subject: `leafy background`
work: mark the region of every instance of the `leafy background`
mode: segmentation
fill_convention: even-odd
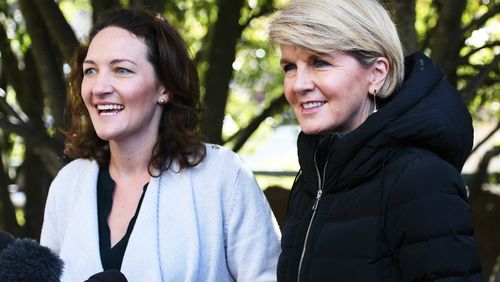
[[[115,6],[144,5],[164,15],[177,27],[189,45],[201,77],[204,113],[201,129],[208,142],[219,143],[238,152],[251,163],[263,188],[279,185],[288,188],[297,165],[292,148],[299,130],[282,94],[282,72],[279,67],[277,50],[270,46],[267,37],[267,25],[275,10],[286,4],[288,0],[72,0],[0,0],[0,148],[2,160],[0,164],[0,228],[18,236],[38,239],[43,218],[43,209],[49,185],[56,173],[69,159],[62,154],[64,138],[59,130],[68,125],[64,113],[67,88],[66,76],[71,71],[68,64],[74,49],[86,40],[86,31],[97,15],[107,8]],[[407,52],[423,51],[442,67],[451,82],[456,85],[473,115],[476,134],[474,153],[468,162],[464,176],[469,188],[476,233],[486,279],[500,282],[500,224],[500,200],[498,190],[499,118],[500,114],[499,75],[500,5],[497,0],[384,0],[396,22]],[[277,216],[283,213],[275,208],[286,201],[286,192],[280,199],[269,198]]]

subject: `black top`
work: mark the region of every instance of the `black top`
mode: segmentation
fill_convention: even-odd
[[[98,216],[99,238],[99,243],[100,255],[103,268],[105,270],[113,269],[120,270],[123,258],[130,236],[135,224],[148,184],[144,185],[142,194],[135,213],[130,221],[125,236],[116,244],[111,249],[110,235],[110,231],[107,220],[111,210],[113,202],[113,195],[115,187],[115,183],[111,177],[107,167],[100,167],[97,185],[97,200]]]

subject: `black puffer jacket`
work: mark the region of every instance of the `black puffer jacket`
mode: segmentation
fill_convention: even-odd
[[[418,53],[406,58],[406,78],[403,86],[377,113],[373,114],[357,129],[341,137],[337,134],[325,136],[309,136],[301,133],[298,140],[298,148],[301,171],[295,182],[290,196],[289,209],[282,236],[282,251],[278,266],[278,281],[350,281],[481,281],[479,258],[474,241],[471,210],[460,172],[472,146],[473,131],[470,116],[460,96],[446,81],[444,75],[425,55]]]

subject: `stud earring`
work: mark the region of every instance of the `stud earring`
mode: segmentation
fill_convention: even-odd
[[[376,100],[377,92],[376,88],[373,92],[373,101],[374,105],[373,112],[371,113],[376,113],[378,110]]]
[[[167,102],[165,98],[160,98],[159,100],[159,104],[162,105],[166,104],[166,102]]]

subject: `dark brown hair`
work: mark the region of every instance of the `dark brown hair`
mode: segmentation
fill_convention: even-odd
[[[164,106],[158,131],[158,138],[152,152],[149,168],[150,174],[152,168],[161,171],[169,169],[174,161],[178,162],[179,170],[196,166],[205,158],[206,151],[199,132],[200,95],[198,74],[189,54],[186,44],[173,26],[164,18],[150,11],[138,8],[118,8],[107,11],[99,17],[89,33],[89,44],[98,32],[109,26],[122,28],[143,39],[148,48],[147,59],[153,66],[159,82],[163,84],[170,95],[168,103]],[[79,48],[74,56],[70,78],[70,91],[68,99],[68,108],[71,119],[71,128],[65,132],[66,137],[65,154],[73,158],[93,158],[101,165],[108,165],[110,157],[108,142],[101,139],[97,136],[81,96],[81,85],[83,78],[83,72],[82,65],[87,53],[88,45]]]

